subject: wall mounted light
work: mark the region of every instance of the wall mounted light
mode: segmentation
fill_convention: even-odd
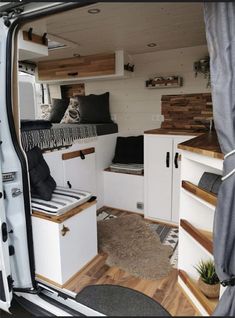
[[[91,14],[96,14],[100,13],[101,10],[97,8],[91,8],[93,9],[89,9],[87,12]]]
[[[157,44],[152,42],[152,43],[147,44],[148,47],[156,47],[157,45]]]

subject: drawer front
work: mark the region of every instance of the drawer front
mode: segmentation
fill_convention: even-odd
[[[69,280],[74,275],[83,267],[97,255],[97,232],[96,209],[96,205],[94,205],[89,208],[65,221],[60,226],[60,237],[61,259],[62,280],[63,284]]]

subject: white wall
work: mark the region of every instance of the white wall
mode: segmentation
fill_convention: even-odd
[[[160,127],[161,121],[161,96],[164,94],[174,94],[197,93],[207,92],[211,90],[206,88],[207,80],[200,74],[196,79],[193,70],[193,62],[205,57],[208,53],[206,45],[193,47],[134,55],[133,60],[135,67],[135,71],[131,78],[127,79],[89,82],[85,83],[85,89],[86,95],[93,93],[98,94],[110,91],[110,102],[111,114],[119,126],[119,131],[121,135],[139,134],[146,130]],[[183,77],[183,86],[179,88],[157,89],[149,89],[145,88],[145,81],[155,75],[165,76],[170,75],[179,75]]]

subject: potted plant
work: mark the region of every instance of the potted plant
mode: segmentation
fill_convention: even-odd
[[[198,281],[198,285],[203,294],[209,298],[218,298],[219,296],[220,286],[220,282],[215,270],[215,266],[213,261],[211,260],[205,261],[201,260],[195,268],[199,274],[200,276]]]

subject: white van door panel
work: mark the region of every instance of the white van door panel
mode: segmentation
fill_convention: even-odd
[[[4,309],[2,310],[8,311],[9,307],[10,307],[12,298],[11,283],[11,279],[10,258],[9,254],[8,235],[8,230],[6,220],[4,201],[3,186],[2,178],[2,174],[1,157],[0,160],[0,224],[1,228],[0,243],[0,309]]]

